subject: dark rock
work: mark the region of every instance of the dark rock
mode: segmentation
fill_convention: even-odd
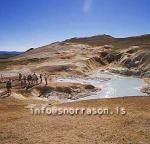
[[[150,85],[148,85],[144,87],[140,90],[144,93],[148,93],[146,94],[150,95]]]
[[[145,77],[150,78],[150,71],[146,71],[148,72],[144,72],[143,75]]]
[[[27,52],[34,50],[34,48],[31,48],[26,51]]]
[[[101,55],[99,56],[104,57],[109,54],[109,53],[105,51],[102,51],[98,53]]]

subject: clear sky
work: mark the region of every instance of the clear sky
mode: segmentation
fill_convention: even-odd
[[[150,33],[150,0],[0,0],[0,51],[4,50],[9,51],[23,51],[28,49],[32,47],[37,47],[48,44],[52,42],[59,41],[69,38],[74,37],[81,37],[102,34],[108,34],[117,37],[121,37],[137,35],[143,34]]]

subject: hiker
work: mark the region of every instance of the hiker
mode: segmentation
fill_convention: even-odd
[[[40,74],[40,83],[42,83],[42,74]]]
[[[32,81],[32,77],[30,73],[27,77],[28,85],[29,86],[30,86]]]
[[[34,74],[32,76],[32,84],[35,84],[35,75],[36,75],[34,71]]]
[[[21,86],[26,87],[27,83],[26,81],[27,79],[25,75],[23,77],[23,85]]]
[[[23,80],[22,79],[22,75],[23,74],[19,73],[19,81]]]
[[[37,85],[38,83],[38,77],[39,76],[35,75],[35,81]]]
[[[48,75],[46,73],[44,74],[45,86],[47,86],[48,82]]]
[[[0,82],[3,82],[4,81],[3,74],[1,74],[1,77]]]
[[[12,95],[11,94],[12,85],[12,81],[13,80],[9,79],[6,84],[7,92],[8,96]]]
[[[33,85],[34,84],[38,84],[38,78],[35,72],[34,73],[32,76]]]
[[[18,78],[18,79],[21,83],[21,88],[23,85],[22,74],[20,72]]]

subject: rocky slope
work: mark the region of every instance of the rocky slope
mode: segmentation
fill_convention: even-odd
[[[112,64],[113,62],[113,67],[115,64],[115,67],[123,67],[126,69],[121,69],[113,70],[111,71],[125,74],[130,75],[134,74],[140,76],[150,77],[150,34],[146,34],[148,35],[134,36],[136,37],[119,38],[115,38],[111,36],[107,35],[102,35],[84,38],[74,38],[66,40],[65,42],[74,43],[87,44],[93,47],[98,47],[102,46],[103,48],[104,49],[100,49],[99,54],[100,54],[96,59],[103,65],[107,65],[111,63]]]
[[[106,69],[112,72],[127,75],[131,75],[150,78],[150,35],[146,35],[134,37],[124,38],[116,38],[106,35],[97,36],[86,38],[76,38],[64,41],[65,42],[58,42],[48,45],[34,49],[31,49],[20,55],[10,58],[6,60],[0,60],[0,74],[4,74],[6,78],[7,77],[13,77],[17,76],[19,72],[26,75],[35,72],[38,74],[47,72],[54,79],[60,76],[84,76],[88,75],[92,71],[101,68],[102,70]],[[149,85],[148,90],[149,92]]]
[[[145,35],[133,37],[123,38],[116,38],[106,35],[99,36],[95,36],[87,38],[77,38],[69,39],[63,42],[58,42],[48,45],[34,49],[32,49],[18,56],[11,58],[7,61],[7,65],[9,62],[9,68],[13,68],[15,63],[15,69],[25,68],[29,68],[33,71],[39,71],[43,70],[52,73],[58,73],[65,72],[73,74],[82,74],[98,68],[107,68],[114,72],[129,75],[135,75],[145,77],[150,77],[150,35]]]

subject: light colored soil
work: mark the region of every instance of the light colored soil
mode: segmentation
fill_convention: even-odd
[[[10,99],[9,98],[0,100],[0,144],[55,144],[118,144],[149,144],[150,140],[150,97],[127,97],[125,98],[120,98],[96,100],[84,101],[80,102],[57,105],[55,106],[68,107],[81,107],[85,108],[90,107],[100,107],[107,106],[113,109],[119,106],[125,107],[127,114],[125,115],[116,115],[118,114],[110,115],[63,115],[59,116],[37,115],[32,115],[29,110],[25,108],[28,104],[43,103],[47,102],[36,101],[30,101]]]
[[[0,99],[0,144],[70,144],[138,144],[150,144],[150,97],[130,97],[110,99],[85,101],[73,103],[61,104],[56,103],[56,106],[69,107],[81,107],[85,108],[89,107],[110,106],[113,110],[118,106],[122,106],[126,108],[127,114],[125,115],[89,115],[77,115],[69,116],[71,115],[51,116],[44,115],[36,116],[31,114],[29,109],[25,108],[28,104],[47,104],[49,101],[42,101],[39,99],[28,98],[20,96],[13,88],[13,94],[15,93],[14,97],[2,99]],[[30,51],[20,56],[8,59],[11,60],[21,60],[22,63],[26,58],[31,59],[27,64],[21,63],[23,64],[18,63],[15,65],[8,65],[5,69],[1,69],[0,73],[5,77],[15,77],[20,72],[26,75],[35,72],[44,74],[46,72],[50,74],[54,79],[60,76],[67,76],[69,75],[74,76],[79,75],[81,76],[86,75],[93,70],[95,70],[104,64],[109,65],[106,59],[94,59],[100,57],[100,52],[103,52],[104,47],[92,47],[87,45],[60,43],[56,44],[50,45]],[[111,67],[120,66],[120,61],[110,64]],[[33,62],[34,58],[40,59],[41,58],[46,58],[46,60]],[[0,87],[0,91],[3,93],[5,84],[3,83]],[[54,83],[53,86],[66,86],[64,82],[62,85]],[[148,67],[148,61],[141,65],[144,67]],[[138,56],[133,54],[133,57]],[[71,87],[68,84],[67,87]],[[147,49],[145,53],[147,53]]]

